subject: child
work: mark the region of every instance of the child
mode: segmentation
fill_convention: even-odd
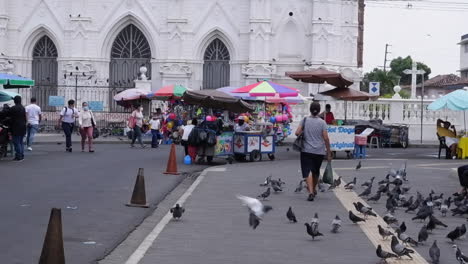
[[[161,136],[160,133],[161,124],[160,120],[157,115],[157,113],[153,113],[153,117],[152,118],[149,122],[151,129],[152,138],[151,145],[152,148],[157,148],[159,145],[159,140]]]

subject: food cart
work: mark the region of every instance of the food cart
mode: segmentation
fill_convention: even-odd
[[[348,159],[352,157],[352,152],[355,146],[355,126],[334,126],[330,125],[332,126],[328,126],[328,133],[330,141],[330,147],[333,154],[333,158],[336,158],[336,152],[345,152]]]
[[[249,161],[253,162],[262,160],[262,154],[267,154],[270,160],[275,160],[275,135],[265,135],[260,131],[245,131],[235,133],[233,139],[233,146],[234,158],[237,160],[245,160],[248,155]]]

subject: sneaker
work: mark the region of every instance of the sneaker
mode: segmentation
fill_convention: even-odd
[[[134,145],[132,144],[129,146],[132,148],[134,148]]]
[[[32,147],[27,147],[28,152],[29,151],[32,151]]]
[[[308,198],[306,199],[309,201],[314,201],[314,194],[309,194]]]
[[[94,150],[89,150],[90,153],[94,153]]]

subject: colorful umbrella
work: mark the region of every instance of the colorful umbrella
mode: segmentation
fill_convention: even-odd
[[[166,100],[173,99],[177,99],[182,98],[182,97],[187,90],[188,89],[181,85],[169,85],[161,88],[157,91],[149,94],[147,94],[147,98],[152,99]]]
[[[231,92],[236,93],[249,93],[250,96],[273,96],[277,95],[281,97],[296,96],[300,93],[297,89],[278,84],[274,83],[270,81],[262,81],[257,83],[256,83],[243,87],[237,89]]]
[[[10,74],[0,73],[0,83],[5,89],[12,88],[29,88],[30,86],[34,86],[35,82],[31,79],[19,76]]]
[[[13,99],[15,96],[19,96],[19,94],[14,92],[4,90],[0,90],[0,102],[5,102],[13,100]]]
[[[121,92],[115,95],[114,98],[115,101],[126,101],[140,99],[146,99],[146,94],[147,96],[148,92],[149,91],[136,88],[131,88],[133,89],[128,89]]]
[[[299,94],[297,96],[291,97],[285,97],[281,98],[281,97],[277,95],[270,97],[266,97],[266,102],[269,103],[281,103],[298,104],[302,104],[306,102],[307,100],[305,97]]]
[[[261,99],[253,96],[250,96],[249,93],[234,93],[233,91],[239,88],[240,87],[224,87],[216,89],[216,90],[224,92],[232,96],[246,100],[255,101],[259,100]],[[263,101],[262,99],[261,101]]]

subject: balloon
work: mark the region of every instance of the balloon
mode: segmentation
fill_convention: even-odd
[[[178,126],[182,126],[183,124],[183,120],[178,120]]]
[[[283,115],[277,115],[276,118],[277,123],[278,122],[282,122],[283,121],[282,116]]]
[[[249,117],[245,116],[244,117],[244,121],[247,122],[249,121]]]
[[[283,122],[287,121],[288,120],[288,116],[285,114],[282,115]]]
[[[212,117],[210,116],[206,116],[206,121],[211,122],[212,121]]]
[[[174,125],[174,123],[175,122],[171,121],[167,123],[167,127],[168,129],[172,129]]]
[[[190,156],[188,155],[184,157],[184,164],[188,165],[192,165],[191,164],[192,161]]]
[[[270,116],[270,122],[272,123],[276,123],[276,119],[273,115],[271,118]]]
[[[169,117],[171,120],[176,119],[176,114],[175,113],[171,113],[170,112]]]

